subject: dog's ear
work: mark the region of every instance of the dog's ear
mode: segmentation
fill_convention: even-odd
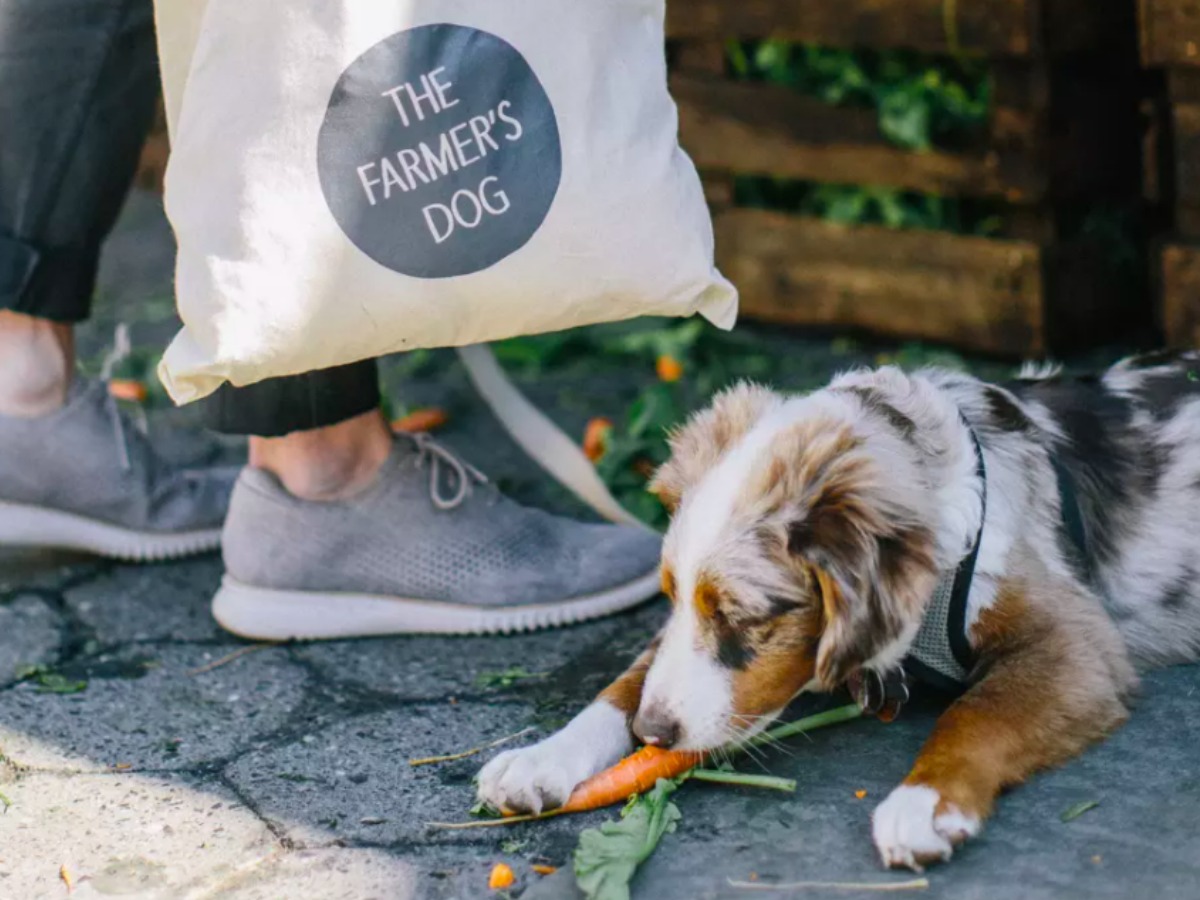
[[[702,478],[738,440],[742,438],[765,413],[782,403],[782,397],[769,389],[749,383],[740,383],[716,396],[710,407],[698,413],[669,436],[671,458],[658,469],[648,488],[673,513],[685,492],[699,482]]]
[[[897,473],[884,474],[866,451],[857,443],[824,435],[805,449],[796,477],[804,478],[797,505],[791,508],[787,531],[788,551],[820,596],[824,625],[817,652],[816,675],[823,688],[831,690],[915,626],[936,583],[933,535],[909,504],[914,497],[911,487],[896,483]]]

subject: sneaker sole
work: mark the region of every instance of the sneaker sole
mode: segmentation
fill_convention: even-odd
[[[143,562],[173,559],[212,551],[220,548],[221,528],[175,533],[140,532],[70,513],[38,507],[0,501],[0,546],[52,548],[79,551],[126,561]]]
[[[225,629],[244,638],[275,641],[331,639],[406,634],[486,634],[524,632],[563,626],[611,615],[643,603],[660,593],[660,580],[657,571],[627,584],[601,593],[555,603],[505,607],[481,607],[462,604],[351,593],[324,593],[270,589],[248,586],[226,575],[212,603],[212,614]]]

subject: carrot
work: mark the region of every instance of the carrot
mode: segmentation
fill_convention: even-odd
[[[675,778],[702,762],[706,754],[690,751],[670,751],[651,746],[645,746],[607,770],[601,772],[577,786],[560,810],[565,813],[586,811],[624,802],[632,795],[650,790],[660,778]]]
[[[138,381],[126,379],[111,379],[108,384],[108,391],[111,396],[118,400],[142,403],[146,401],[148,394],[146,386]]]
[[[433,407],[416,410],[392,422],[391,426],[393,431],[402,432],[430,432],[442,427],[448,422],[448,414],[440,408]]]
[[[664,354],[658,357],[656,364],[656,371],[660,380],[667,383],[672,383],[677,382],[683,377],[684,371],[682,363],[679,360],[672,356]]]
[[[489,879],[489,888],[493,890],[501,890],[509,887],[513,885],[515,881],[515,874],[511,868],[506,863],[497,863],[492,870]]]
[[[583,452],[591,462],[598,462],[607,452],[613,426],[610,420],[603,418],[594,418],[587,423],[583,441]]]
[[[531,867],[532,871],[539,875],[546,876],[551,875],[558,871],[558,867],[554,866],[542,864],[532,864]]]

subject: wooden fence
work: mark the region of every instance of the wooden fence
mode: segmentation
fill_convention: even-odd
[[[1157,132],[1162,138],[1155,189],[1159,198],[1166,204],[1172,227],[1170,236],[1161,242],[1157,259],[1162,328],[1169,344],[1179,347],[1200,347],[1200,0],[1140,0],[1140,29],[1143,64],[1165,73],[1165,99],[1160,108],[1162,126]]]
[[[843,328],[933,340],[998,354],[1029,355],[1109,339],[1143,312],[1109,282],[1097,244],[1064,236],[1063,211],[1086,201],[1135,195],[1140,185],[1133,8],[1122,0],[803,0],[669,0],[668,35],[674,45],[672,89],[680,109],[681,140],[706,179],[714,212],[720,265],[742,290],[746,315],[772,321]],[[982,56],[991,70],[993,103],[988,123],[974,146],[959,152],[912,152],[894,146],[879,131],[874,110],[833,107],[780,86],[729,80],[723,50],[730,39],[772,38],[848,47],[901,48]],[[845,227],[790,215],[733,206],[731,180],[734,175],[761,175],[825,183],[882,185],[941,196],[995,200],[1004,205],[1004,226],[996,238],[937,231],[899,231],[873,226]]]

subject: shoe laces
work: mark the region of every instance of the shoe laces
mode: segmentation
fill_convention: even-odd
[[[430,498],[436,508],[443,511],[455,509],[463,503],[471,491],[473,482],[484,485],[489,483],[487,477],[474,467],[460,458],[452,451],[432,438],[427,432],[404,433],[415,445],[418,451],[417,467],[422,469],[427,462],[430,467]],[[443,491],[443,484],[447,479],[454,485],[454,492],[447,496]]]

